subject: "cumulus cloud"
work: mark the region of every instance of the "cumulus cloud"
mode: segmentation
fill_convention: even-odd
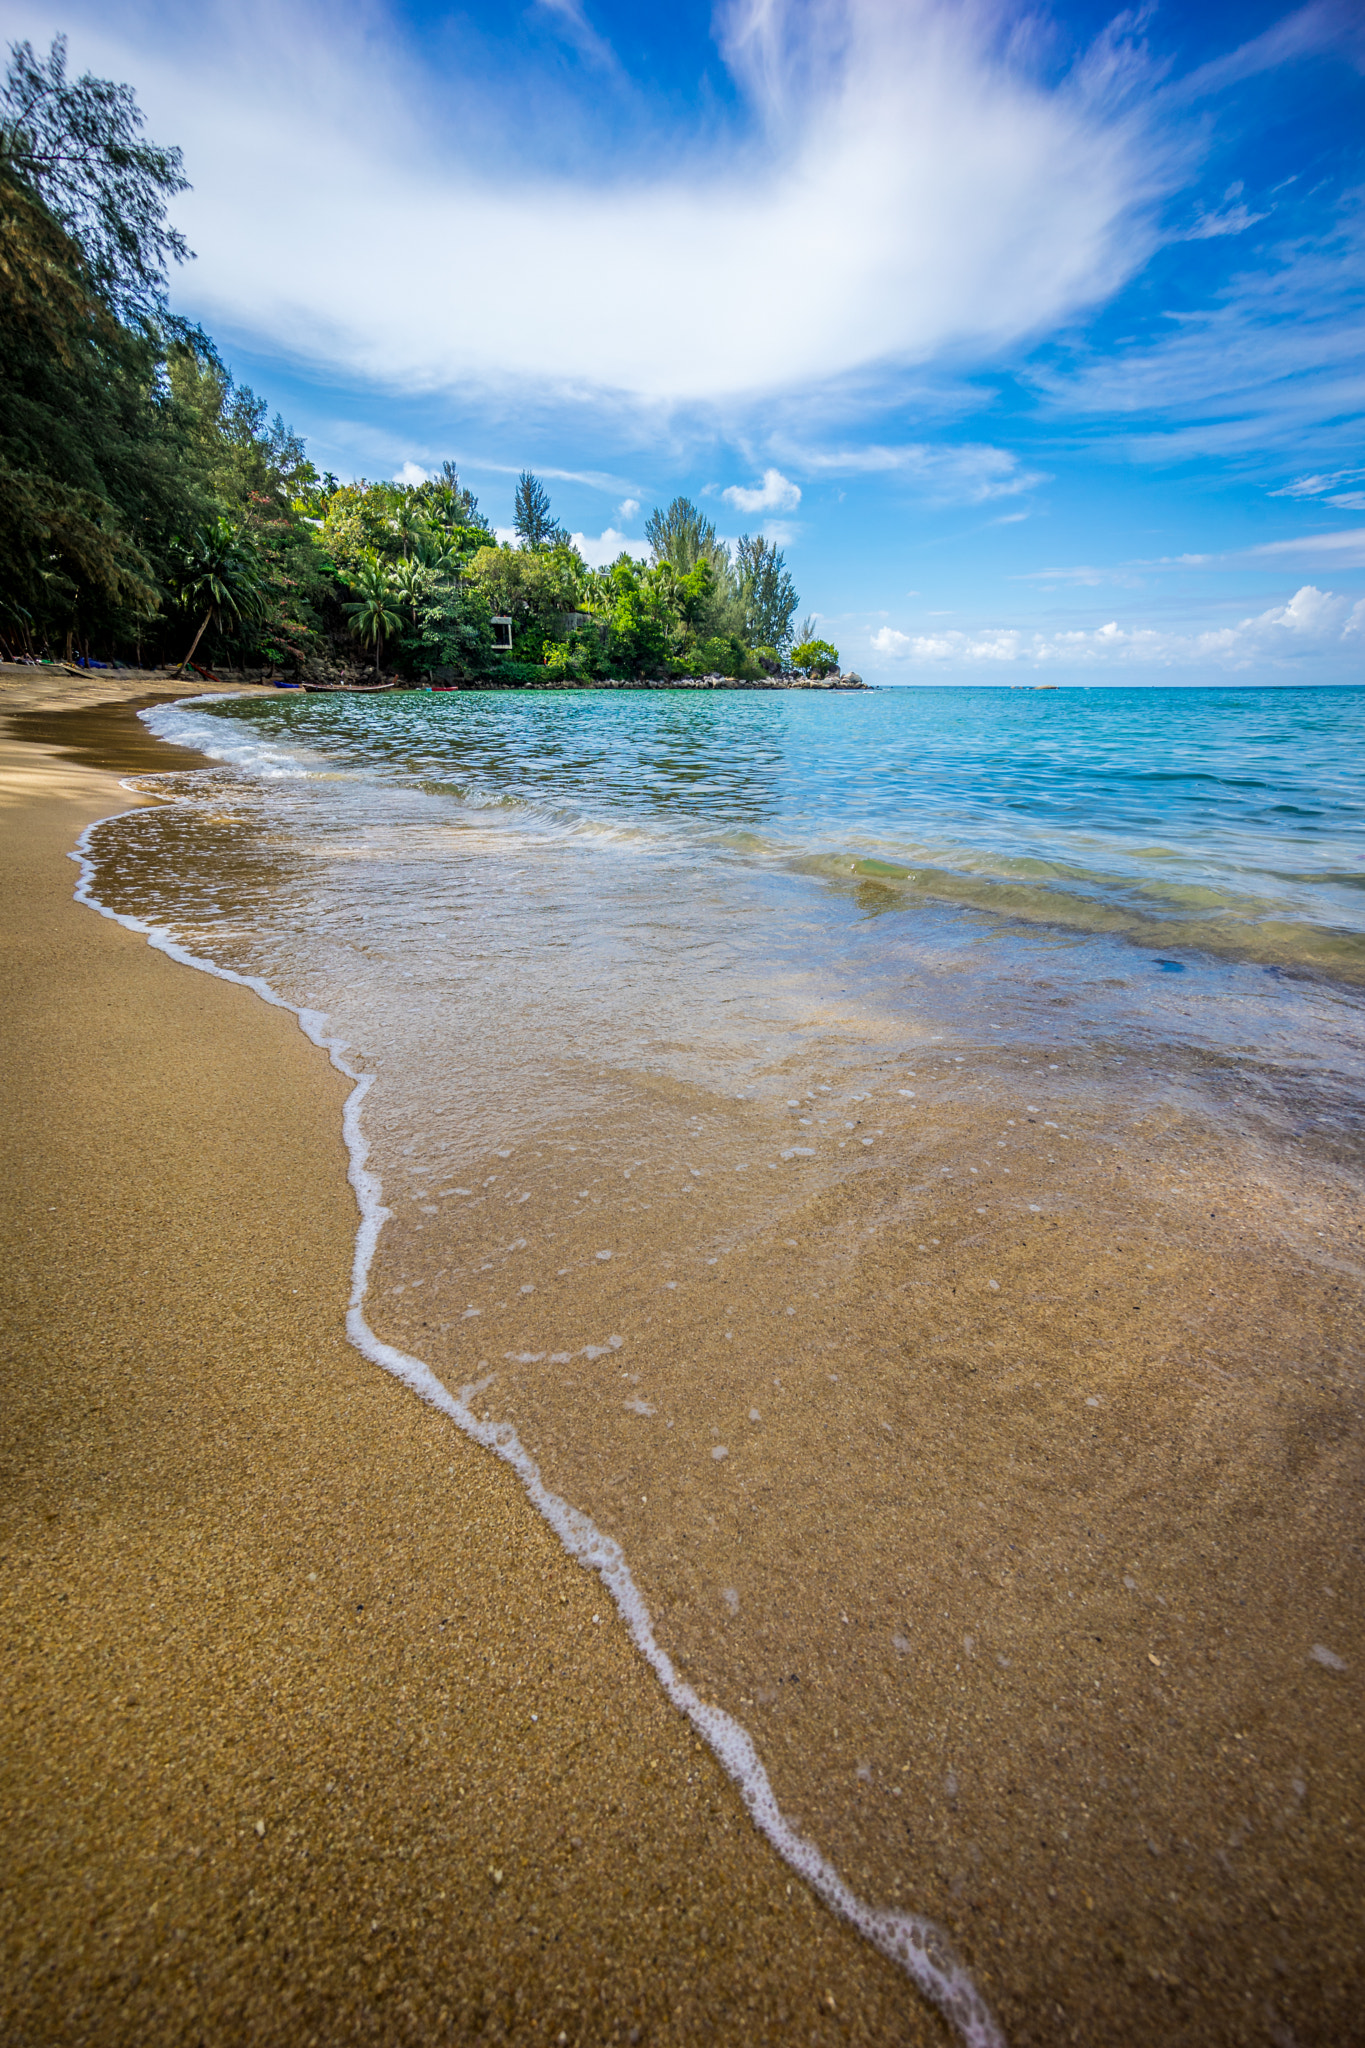
[[[629,164],[575,150],[548,169],[527,156],[523,93],[484,94],[436,41],[419,54],[379,6],[341,14],[308,0],[287,8],[214,0],[188,13],[157,1],[124,11],[71,0],[72,61],[135,80],[153,134],[184,135],[194,191],[177,210],[200,259],[177,285],[183,302],[224,337],[414,391],[520,385],[662,405],[721,402],[818,385],[876,363],[914,364],[1028,338],[1106,297],[1144,262],[1157,239],[1153,205],[1185,176],[1192,154],[1155,111],[1156,78],[1139,44],[1109,33],[1060,79],[1043,75],[998,0],[748,0],[724,12],[722,44],[741,93],[736,116],[716,114]],[[592,252],[629,251],[630,291],[605,293]],[[509,250],[521,276],[535,276],[544,318],[527,318],[524,295],[504,289]],[[819,276],[798,317],[773,318],[798,276]],[[555,18],[581,40],[587,17],[566,3]],[[678,307],[724,308],[723,317],[678,318]],[[358,263],[360,251],[382,252],[382,268]]]
[[[625,520],[633,520],[638,514],[640,510],[640,502],[634,498],[625,498],[618,507],[618,516]]]
[[[886,659],[932,670],[978,672],[1012,668],[1052,670],[1213,668],[1237,674],[1258,667],[1276,669],[1298,664],[1306,658],[1365,655],[1365,602],[1305,585],[1286,603],[1245,618],[1235,625],[1185,633],[1140,626],[1127,629],[1113,620],[1096,629],[1040,631],[1021,628],[993,628],[969,632],[953,629],[913,635],[885,626],[871,636],[873,650]]]
[[[755,487],[733,486],[724,489],[721,494],[724,500],[741,512],[748,514],[770,511],[792,511],[800,502],[802,493],[799,487],[787,478],[776,468],[770,467],[765,472],[761,483]]]
[[[651,551],[646,543],[632,539],[610,525],[597,537],[574,531],[569,538],[589,567],[599,569],[609,566],[617,560],[623,551],[640,560],[647,560]],[[495,527],[494,536],[499,545],[520,546],[520,538],[514,527]]]
[[[600,536],[592,537],[580,532],[573,533],[571,537],[573,544],[590,567],[601,569],[616,561],[623,551],[640,560],[647,560],[651,552],[647,543],[627,538],[625,534],[608,525]]]
[[[394,476],[393,481],[401,485],[416,486],[429,481],[429,472],[410,459],[405,461]]]

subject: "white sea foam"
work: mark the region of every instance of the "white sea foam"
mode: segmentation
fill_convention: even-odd
[[[87,825],[72,856],[81,870],[74,898],[178,962],[253,991],[265,1002],[293,1013],[305,1034],[353,1084],[343,1110],[343,1132],[349,1158],[348,1175],[359,1209],[346,1328],[349,1339],[361,1353],[455,1423],[466,1435],[508,1463],[571,1557],[600,1576],[634,1641],[671,1700],[710,1747],[735,1784],[753,1821],[788,1865],[830,1907],[898,1966],[953,2024],[969,2048],[1004,2048],[1004,2034],[943,1931],[927,1918],[859,1899],[831,1864],[780,1808],[749,1732],[729,1714],[702,1699],[683,1681],[653,1632],[652,1619],[619,1545],[579,1510],[550,1491],[510,1424],[485,1422],[467,1404],[473,1385],[454,1395],[424,1362],[377,1338],[364,1314],[369,1275],[383,1226],[390,1218],[379,1179],[368,1167],[369,1148],[360,1113],[376,1077],[346,1062],[347,1042],[328,1033],[326,1013],[289,1002],[259,976],[245,975],[195,955],[157,925],[105,905],[95,894],[91,838],[112,816]],[[149,728],[229,759],[220,723],[202,740],[188,714],[175,721],[155,712],[144,719]],[[259,747],[241,749],[255,774],[271,773]]]
[[[261,739],[255,729],[201,712],[202,705],[231,701],[231,693],[194,699],[192,705],[178,704],[152,708],[140,714],[141,720],[155,736],[266,779],[301,778],[313,771],[313,760],[333,778],[337,772],[335,762],[292,742],[288,749]]]

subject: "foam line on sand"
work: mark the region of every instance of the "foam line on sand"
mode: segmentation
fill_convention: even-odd
[[[162,928],[105,905],[94,892],[93,835],[123,812],[87,824],[71,856],[81,869],[75,900],[134,933],[176,962],[249,989],[267,1003],[287,1011],[342,1075],[353,1083],[342,1115],[350,1178],[359,1210],[346,1329],[353,1346],[514,1469],[532,1503],[572,1558],[598,1574],[637,1646],[670,1699],[708,1745],[735,1784],[756,1827],[817,1896],[905,1973],[955,2028],[969,2048],[1005,2048],[1001,2029],[942,1929],[920,1916],[859,1900],[825,1856],[783,1816],[748,1731],[730,1715],[701,1699],[680,1677],[652,1631],[651,1617],[618,1544],[544,1484],[537,1465],[509,1425],[483,1423],[461,1399],[451,1393],[423,1361],[381,1341],[363,1313],[370,1269],[388,1211],[383,1205],[381,1181],[370,1169],[361,1112],[375,1077],[348,1064],[346,1042],[328,1035],[326,1014],[290,1003],[259,976],[243,975],[193,954]]]

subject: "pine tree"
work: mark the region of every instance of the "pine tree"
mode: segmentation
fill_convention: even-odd
[[[532,549],[552,547],[568,538],[563,528],[553,519],[548,492],[538,478],[530,471],[523,471],[519,477],[515,499],[514,526],[523,548]]]

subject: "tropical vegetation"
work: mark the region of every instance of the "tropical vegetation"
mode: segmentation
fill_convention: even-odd
[[[167,221],[167,203],[186,187],[180,151],[148,143],[131,89],[87,76],[70,80],[60,36],[45,58],[14,44],[0,108],[0,655],[170,664],[269,665],[307,673],[373,664],[376,673],[511,683],[708,673],[757,678],[792,663],[816,675],[838,667],[838,653],[809,628],[793,633],[797,594],[781,550],[761,534],[727,545],[695,505],[681,496],[647,519],[648,563],[624,552],[606,568],[591,568],[555,516],[543,480],[524,470],[515,489],[514,542],[500,542],[451,462],[421,483],[342,481],[316,470],[299,438],[248,388],[235,383],[209,336],[169,310],[169,268],[191,254]],[[494,619],[504,624],[505,651],[494,650]]]

